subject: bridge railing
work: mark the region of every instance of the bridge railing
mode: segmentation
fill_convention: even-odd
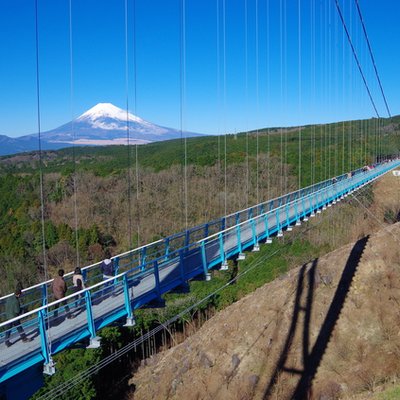
[[[202,256],[204,271],[206,274],[208,269],[225,261],[235,255],[269,237],[278,233],[303,218],[308,218],[309,215],[314,216],[314,212],[323,207],[330,206],[332,202],[340,201],[343,196],[355,189],[375,179],[383,173],[393,168],[392,164],[386,166],[384,165],[365,174],[355,174],[350,181],[342,177],[330,185],[323,185],[319,191],[304,193],[301,198],[294,196],[292,200],[285,203],[272,210],[251,218],[201,240]]]
[[[169,236],[154,242],[112,257],[115,267],[116,275],[120,272],[127,271],[134,267],[138,267],[145,268],[148,261],[154,260],[162,256],[167,256],[171,252],[185,247],[200,240],[209,236],[210,234],[222,231],[227,228],[235,226],[241,222],[265,213],[266,211],[275,209],[294,200],[332,185],[332,178],[264,202],[240,211],[209,222]],[[52,279],[24,289],[21,301],[26,310],[31,310],[54,300],[51,285],[54,279]],[[94,285],[102,280],[102,275],[100,269],[101,262],[98,262],[82,268],[82,272],[86,286]],[[0,321],[6,320],[4,309],[6,300],[11,294],[0,297]],[[72,280],[73,272],[68,272],[64,277],[68,287],[72,286]],[[343,174],[336,178],[338,182],[347,179],[347,174]],[[362,169],[353,170],[354,177],[361,173]]]
[[[34,347],[29,346],[30,352],[37,354],[31,360],[48,362],[50,355],[85,337],[94,338],[97,330],[122,317],[132,318],[133,309],[160,297],[172,288],[198,274],[207,274],[209,269],[233,256],[254,245],[260,241],[280,232],[302,218],[306,218],[319,209],[339,199],[346,194],[376,178],[380,175],[398,165],[398,160],[395,164],[383,165],[365,174],[359,174],[350,180],[341,179],[318,190],[293,199],[272,210],[268,210],[230,227],[184,246],[179,249],[172,249],[167,253],[162,251],[153,253],[153,259],[143,259],[143,253],[132,254],[128,252],[119,256],[118,261],[120,267],[126,270],[107,280],[99,282],[79,292],[68,295],[63,299],[44,304],[16,318],[0,323],[0,343],[4,342],[8,331],[12,342],[20,340],[16,324],[20,323],[26,333],[33,337],[39,336],[40,340],[35,342]],[[13,372],[9,368],[4,372],[0,367],[0,382]],[[2,364],[17,363],[15,358],[0,360]],[[67,324],[63,322],[71,315],[78,317]],[[0,358],[5,357],[4,352]]]

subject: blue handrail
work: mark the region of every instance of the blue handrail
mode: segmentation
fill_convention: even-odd
[[[149,252],[150,246],[145,246],[147,259],[143,260],[142,248],[136,253],[128,252],[118,256],[119,274],[109,280],[96,283],[77,293],[72,294],[60,300],[42,304],[40,297],[36,307],[20,317],[0,323],[0,375],[0,383],[23,369],[40,362],[48,363],[51,355],[84,338],[94,338],[97,330],[121,318],[132,318],[133,310],[161,297],[165,293],[197,275],[204,274],[207,278],[208,270],[261,241],[270,237],[299,219],[309,215],[313,212],[377,178],[386,172],[400,165],[400,160],[378,165],[375,169],[354,176],[350,179],[343,178],[330,185],[326,181],[319,185],[319,190],[311,190],[303,191],[301,196],[284,196],[283,204],[271,210],[267,201],[255,212],[246,211],[247,220],[240,220],[239,213],[232,214],[236,223],[230,226],[225,225],[228,218],[224,218],[218,221],[225,229],[210,234],[209,228],[203,230],[203,235],[207,230],[208,236],[193,240],[187,240],[180,249],[170,245],[172,238],[156,242],[154,246],[168,244],[163,251]],[[12,323],[20,319],[24,331],[36,339],[28,346],[18,342],[19,335]],[[17,342],[14,349],[7,351],[3,342],[8,331],[13,342]],[[42,283],[35,288],[41,293],[44,287]],[[72,320],[64,319],[71,314],[76,317]],[[94,266],[94,275],[99,275]]]

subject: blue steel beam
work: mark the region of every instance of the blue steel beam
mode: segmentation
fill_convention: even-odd
[[[151,259],[148,247],[141,247],[137,266],[121,272],[118,276],[91,286],[78,293],[69,296],[59,301],[47,303],[13,320],[0,323],[0,383],[38,362],[48,362],[53,354],[84,338],[95,337],[97,330],[119,319],[132,316],[133,310],[144,305],[195,276],[201,274],[207,274],[209,269],[225,260],[227,255],[232,256],[238,253],[240,249],[254,244],[254,231],[261,232],[257,236],[258,241],[262,237],[269,237],[272,233],[284,228],[295,218],[306,215],[377,178],[386,172],[400,165],[400,161],[396,161],[379,166],[375,169],[348,179],[340,179],[334,186],[324,183],[318,191],[308,190],[288,203],[290,196],[286,196],[286,201],[276,202],[283,205],[270,211],[267,201],[264,209],[265,213],[257,212],[254,217],[176,250],[170,249],[168,254],[164,253],[157,258]],[[21,317],[26,334],[34,336],[34,340],[29,343],[22,343],[11,324]],[[58,318],[62,319],[61,323],[55,324],[54,306],[66,300],[75,318],[71,320],[65,319],[65,311],[60,306]],[[11,339],[14,343],[11,348],[6,348],[3,342],[6,330],[11,331]],[[105,288],[110,283],[114,296],[104,296]],[[82,312],[80,305],[82,295],[85,296],[86,312]],[[226,218],[222,218],[220,226],[225,226]],[[118,255],[120,263],[124,256]],[[143,259],[143,255],[147,255],[147,261]],[[38,286],[43,291],[43,283]],[[286,215],[289,209],[289,221]],[[129,290],[134,294],[129,297]],[[51,337],[51,343],[46,339]],[[166,243],[159,241],[155,243]]]

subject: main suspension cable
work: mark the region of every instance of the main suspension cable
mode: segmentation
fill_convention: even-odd
[[[346,24],[344,20],[340,6],[338,2],[338,0],[332,0],[335,1],[337,11],[342,24],[344,29],[356,63],[366,89],[370,100],[374,110],[378,118],[380,118],[380,116],[370,90],[363,71],[358,57],[355,49],[349,32]]]
[[[367,44],[370,56],[373,66],[375,73],[381,92],[386,108],[389,118],[393,118],[392,117],[385,94],[383,88],[379,74],[377,68],[371,45],[369,39],[364,21],[358,0],[355,0],[356,5],[358,13],[362,26],[364,34]]]

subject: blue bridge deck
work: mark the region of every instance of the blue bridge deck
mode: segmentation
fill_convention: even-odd
[[[154,300],[160,299],[163,294],[185,283],[193,277],[201,275],[208,277],[210,269],[235,256],[258,243],[278,234],[284,229],[300,220],[314,215],[314,213],[383,175],[388,171],[400,165],[399,159],[378,165],[367,171],[357,170],[353,176],[343,175],[314,185],[196,227],[114,257],[114,262],[117,268],[117,275],[108,281],[102,281],[99,269],[99,263],[83,268],[87,289],[64,298],[68,305],[74,318],[67,320],[65,307],[60,307],[57,316],[53,307],[61,301],[55,301],[51,296],[50,281],[25,289],[21,301],[30,311],[14,320],[5,321],[4,305],[10,295],[0,298],[0,305],[2,309],[0,328],[0,383],[39,363],[50,365],[52,355],[88,337],[94,342],[96,331],[117,320],[125,319],[132,324],[134,317],[133,310],[144,306]],[[34,338],[30,343],[24,343],[20,340],[18,332],[12,326],[12,322],[19,319],[28,337]],[[7,329],[11,332],[10,341],[14,344],[7,348],[4,342]],[[65,279],[70,282],[72,274],[68,274]]]

